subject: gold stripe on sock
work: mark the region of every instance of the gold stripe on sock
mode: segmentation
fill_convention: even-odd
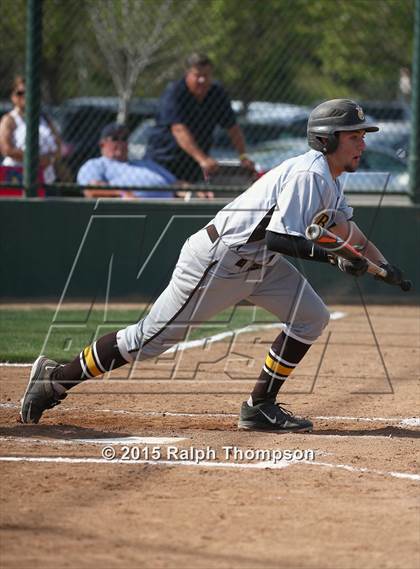
[[[271,371],[282,376],[289,376],[294,369],[295,368],[285,366],[277,362],[269,355],[267,355],[266,359],[265,364]]]
[[[94,359],[92,351],[92,346],[88,346],[84,349],[83,353],[84,355],[87,368],[90,374],[95,377],[95,376],[102,375],[103,373],[97,366]]]

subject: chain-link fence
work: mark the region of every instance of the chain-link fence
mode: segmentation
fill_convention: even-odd
[[[42,60],[38,62],[41,80],[42,106],[40,134],[41,181],[69,183],[79,182],[79,187],[60,189],[60,195],[79,195],[88,184],[109,189],[132,186],[152,193],[148,186],[163,188],[161,196],[170,196],[187,183],[239,184],[245,187],[252,175],[244,153],[252,160],[259,175],[290,157],[306,151],[306,122],[312,106],[326,99],[342,97],[356,99],[369,117],[378,122],[380,133],[367,135],[367,147],[358,172],[347,176],[344,187],[349,191],[381,191],[387,179],[387,191],[408,192],[408,157],[411,126],[410,111],[414,0],[85,0],[44,0],[42,4]],[[26,6],[25,0],[3,0],[0,26],[3,48],[0,55],[0,111],[4,115],[0,129],[1,152],[4,159],[1,174],[3,181],[21,180],[25,122],[24,112],[25,83],[14,78],[25,73]],[[187,95],[191,85],[183,83],[185,57],[194,52],[207,54],[213,64],[213,74],[196,76],[193,112]],[[218,79],[229,95],[220,90],[205,106],[199,90]],[[187,123],[193,140],[181,142],[185,132],[173,133],[173,125]],[[247,142],[244,147],[233,126],[236,120]],[[187,110],[176,107],[182,97],[187,97]],[[126,128],[103,129],[115,121]],[[231,115],[225,98],[229,96],[236,118]],[[179,168],[182,154],[188,155],[183,168]],[[211,156],[220,166],[217,172]]]

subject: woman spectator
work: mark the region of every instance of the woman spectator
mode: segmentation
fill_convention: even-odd
[[[23,76],[16,76],[13,82],[11,94],[11,99],[13,106],[13,110],[3,116],[0,122],[0,152],[4,157],[3,166],[23,166],[26,133],[25,112],[25,82]],[[54,126],[48,117],[41,113],[39,124],[39,147],[40,163],[43,173],[44,182],[48,184],[54,182],[56,175],[54,169],[54,162],[60,158],[61,151],[60,146],[61,144],[59,136]]]

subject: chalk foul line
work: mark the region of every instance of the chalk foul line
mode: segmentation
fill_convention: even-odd
[[[162,412],[153,411],[149,412],[140,410],[108,409],[89,409],[93,413],[106,413],[118,415],[131,415],[140,416],[163,417],[185,417],[198,418],[202,417],[217,418],[237,418],[239,413],[212,413],[194,412],[196,413],[162,411]],[[420,427],[420,417],[368,417],[346,416],[314,416],[313,419],[318,420],[339,421],[343,421],[396,423],[400,426],[409,427]],[[71,412],[78,411],[86,411],[87,407],[67,406],[61,406],[59,411],[67,411]],[[8,409],[19,409],[21,406],[15,403],[4,402],[0,402],[0,408]]]
[[[180,343],[168,349],[165,353],[170,353],[189,349],[206,345],[223,340],[234,335],[272,329],[280,329],[286,326],[282,323],[277,323],[250,325],[237,329],[219,333],[209,337]],[[337,320],[345,317],[347,313],[336,311],[330,314],[330,320]]]
[[[249,325],[239,329],[226,331],[212,336],[200,339],[182,342],[168,349],[164,354],[172,353],[178,351],[183,351],[194,348],[199,347],[223,340],[234,335],[236,335],[269,329],[284,328],[284,323],[270,323],[272,324]],[[0,363],[0,367],[31,367],[33,363],[14,363],[5,362]],[[348,315],[345,312],[335,311],[330,314],[330,320],[338,320],[343,318]]]
[[[299,464],[318,467],[343,470],[354,473],[371,474],[415,481],[420,481],[420,475],[416,474],[401,472],[376,470],[344,464],[338,464],[314,461],[288,461],[282,460],[275,462],[266,461],[254,463],[222,462],[214,461],[216,462],[204,461],[197,462],[191,461],[181,461],[161,460],[157,461],[140,459],[138,460],[130,460],[116,459],[109,461],[102,458],[80,457],[28,457],[0,456],[0,461],[5,462],[59,463],[64,464],[128,464],[176,467],[208,468],[231,469],[266,470],[264,469],[276,470],[283,469],[290,466]]]
[[[189,438],[183,437],[169,437],[147,436],[129,436],[113,437],[91,438],[69,438],[65,439],[39,438],[26,437],[4,436],[0,436],[0,441],[24,444],[45,445],[51,446],[54,445],[72,445],[76,444],[110,445],[167,445],[189,440]]]

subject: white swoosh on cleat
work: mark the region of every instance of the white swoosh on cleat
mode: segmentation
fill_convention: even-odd
[[[275,417],[273,418],[266,414],[264,411],[260,410],[260,413],[262,413],[270,423],[275,424],[277,423],[277,418]]]

